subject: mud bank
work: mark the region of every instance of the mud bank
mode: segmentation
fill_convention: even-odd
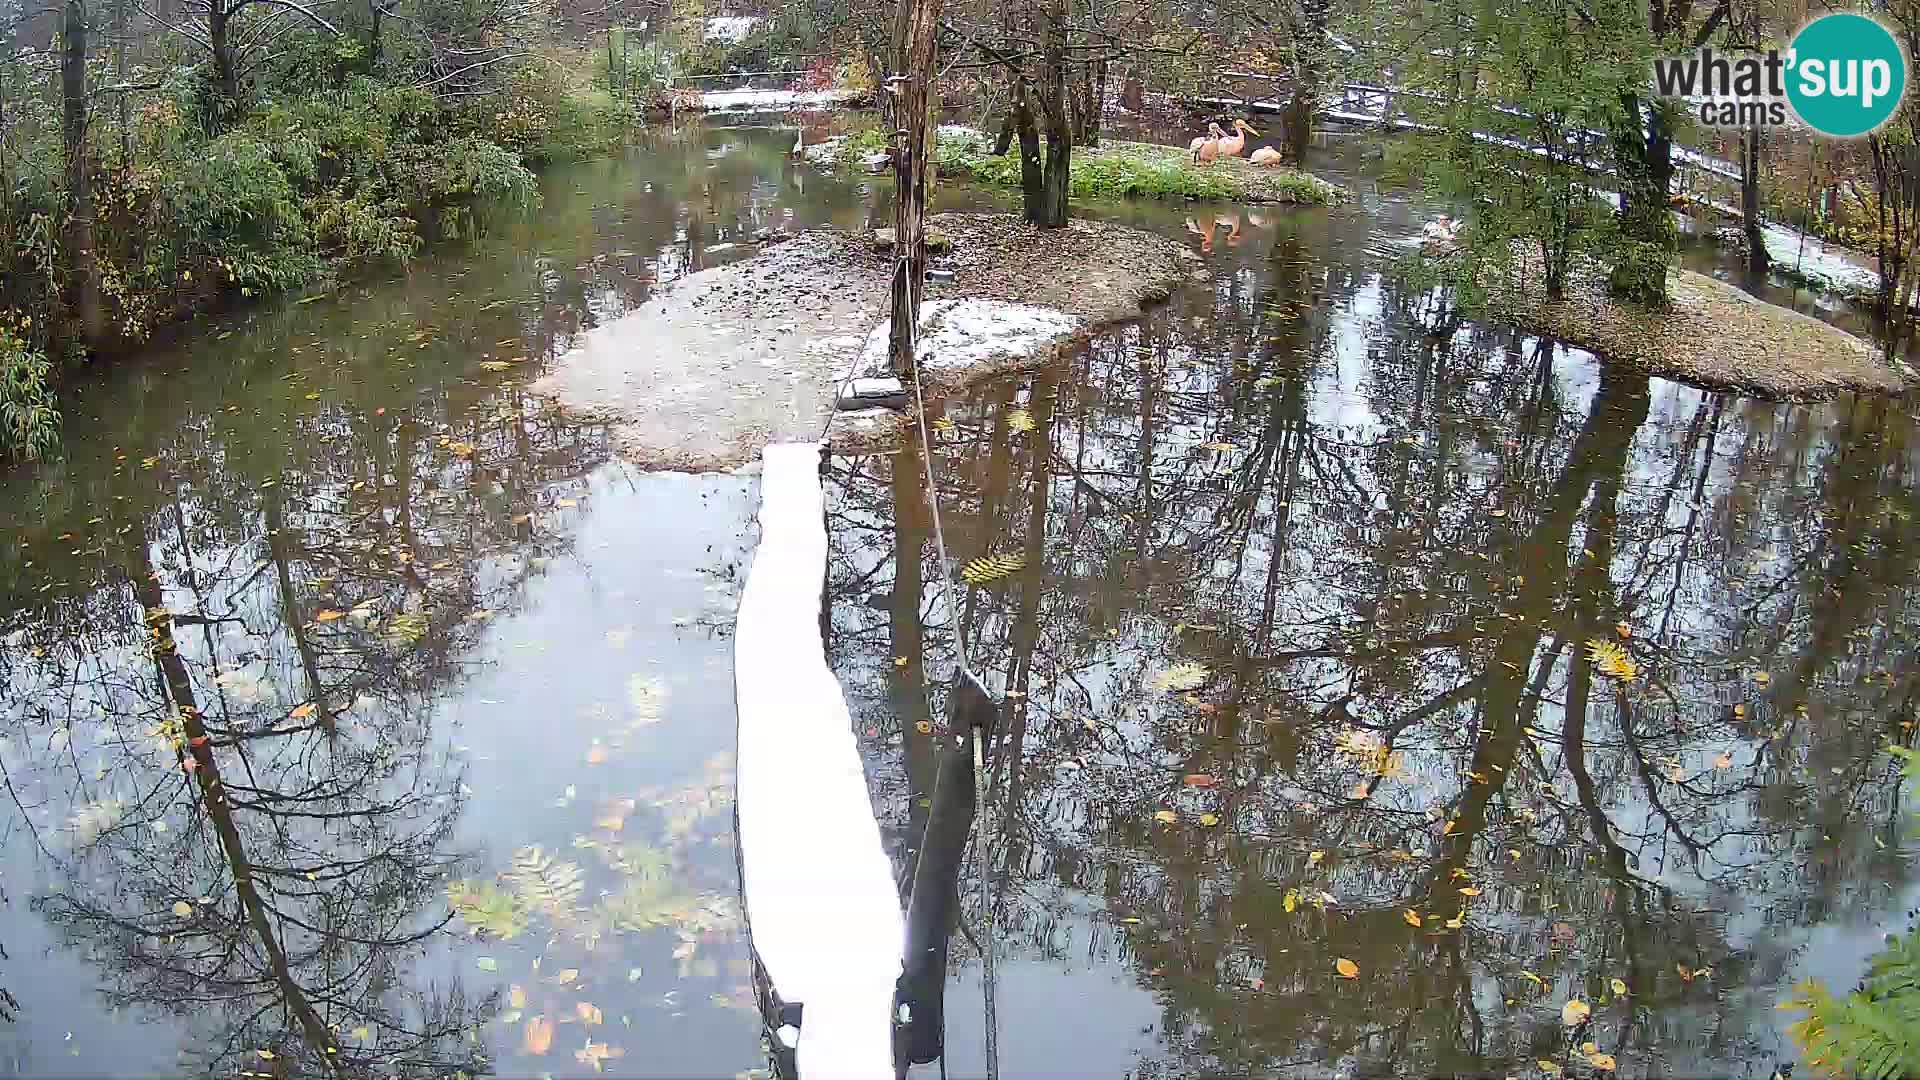
[[[1493,288],[1491,313],[1516,324],[1590,350],[1612,362],[1632,364],[1653,374],[1708,388],[1730,390],[1778,400],[1814,401],[1854,390],[1892,393],[1904,390],[1915,373],[1889,364],[1873,344],[1805,314],[1762,301],[1739,289],[1693,271],[1675,269],[1669,275],[1670,310],[1658,312],[1619,302],[1608,295],[1603,271],[1596,265],[1578,269],[1570,276],[1564,301],[1548,302],[1536,262]]]
[[[533,384],[575,417],[610,423],[621,455],[645,467],[708,471],[733,468],[751,461],[769,441],[819,438],[843,377],[884,373],[885,308],[893,259],[871,237],[824,229],[809,231],[749,259],[684,277],[634,312],[596,329]],[[928,282],[921,322],[930,388],[952,387],[1001,371],[1042,365],[1100,328],[1138,316],[1143,304],[1160,301],[1190,272],[1194,257],[1175,241],[1111,223],[1076,220],[1063,230],[1036,230],[1013,215],[940,214],[928,220],[953,246],[932,265],[953,272],[952,280]],[[894,438],[902,422],[898,415],[877,410],[845,414],[833,424],[836,445],[872,446]]]

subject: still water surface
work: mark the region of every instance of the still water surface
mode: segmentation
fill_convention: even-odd
[[[1142,324],[1105,336],[1065,366],[936,405],[941,506],[956,560],[1019,554],[1021,569],[949,596],[936,566],[915,452],[833,461],[829,657],[848,690],[886,837],[904,867],[924,819],[957,623],[988,682],[1012,692],[983,856],[968,863],[947,991],[948,1072],[981,1074],[980,943],[994,943],[1005,1076],[1519,1073],[1544,1060],[1589,1072],[1560,1019],[1569,997],[1592,1006],[1589,1040],[1627,1076],[1761,1075],[1790,1054],[1774,1004],[1805,974],[1846,982],[1916,900],[1887,740],[1912,741],[1913,420],[1898,401],[1788,408],[1602,369],[1580,351],[1440,317],[1392,272],[1426,210],[1353,174],[1361,199],[1337,210],[1100,209],[1189,239],[1210,271]],[[553,418],[519,388],[575,338],[688,271],[746,255],[755,228],[867,223],[883,196],[788,162],[792,132],[704,128],[549,176],[543,203],[387,281],[249,312],[83,388],[64,462],[6,480],[0,758],[5,774],[1,984],[18,1000],[0,1031],[0,1069],[42,1075],[264,1074],[733,1076],[762,1066],[731,845],[731,611],[751,553],[751,478],[641,473],[612,461],[603,431]],[[1586,659],[1590,639],[1618,644],[1639,675],[1623,683]],[[947,206],[995,201],[948,187]]]

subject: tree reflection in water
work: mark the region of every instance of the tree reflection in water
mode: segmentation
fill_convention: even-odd
[[[1598,365],[1564,347],[1482,327],[1430,334],[1426,298],[1340,260],[1310,220],[1279,225],[1265,264],[1217,278],[1212,292],[1095,343],[1067,366],[947,402],[935,453],[953,559],[1024,552],[1024,570],[998,584],[963,587],[959,606],[976,666],[1008,686],[1007,770],[984,812],[994,820],[997,914],[1005,949],[1036,962],[1124,964],[1162,1006],[1160,1031],[1139,1075],[1352,1068],[1397,1073],[1563,1068],[1694,1074],[1787,1057],[1772,1013],[1814,928],[1849,910],[1890,913],[1911,875],[1894,857],[1899,792],[1884,742],[1911,743],[1914,672],[1893,659],[1911,638],[1913,459],[1909,418],[1885,401],[1797,408],[1723,398]],[[904,863],[917,832],[928,742],[922,670],[937,684],[953,664],[949,615],[932,552],[915,447],[898,456],[840,460],[834,514],[832,655],[867,739],[877,806]],[[1588,657],[1592,641],[1616,643],[1636,664],[1638,679],[1609,678]],[[1020,1001],[1003,987],[999,1011],[1068,1017],[1074,1000]],[[1027,1058],[1009,1041],[1002,1060],[1041,1070],[1073,1063]],[[1561,1007],[1577,997],[1593,1015],[1570,1032]],[[964,920],[977,934],[984,921],[967,883]]]
[[[101,961],[110,1001],[177,1011],[194,1031],[185,1043],[193,1069],[263,1073],[473,1074],[490,1071],[474,1032],[497,1008],[452,986],[415,986],[407,966],[448,918],[444,885],[463,860],[451,834],[466,797],[460,766],[434,722],[435,703],[455,681],[488,613],[511,608],[537,566],[565,548],[564,534],[535,527],[556,513],[552,482],[575,478],[606,454],[600,433],[551,424],[511,399],[436,436],[431,402],[414,415],[340,414],[291,461],[218,464],[227,448],[211,437],[178,443],[178,458],[148,472],[180,481],[138,490],[139,472],[118,472],[86,501],[115,511],[85,533],[54,573],[62,591],[43,590],[14,613],[12,647],[0,652],[10,731],[3,751],[9,788],[59,878],[34,904],[74,943]]]

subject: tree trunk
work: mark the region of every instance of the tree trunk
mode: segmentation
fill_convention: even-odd
[[[64,178],[69,202],[65,256],[70,277],[68,288],[69,313],[75,338],[89,347],[99,344],[103,331],[99,281],[93,236],[94,214],[86,139],[87,117],[86,84],[87,32],[85,7],[82,0],[66,0],[62,36],[62,86]]]
[[[1622,94],[1622,111],[1611,134],[1620,193],[1619,220],[1623,239],[1610,276],[1610,289],[1617,297],[1646,306],[1661,307],[1667,303],[1666,276],[1678,244],[1668,201],[1673,171],[1671,134],[1661,108],[1653,108],[1644,129],[1641,120],[1641,101],[1636,94]]]
[[[1109,59],[1103,55],[1093,63],[1094,70],[1092,92],[1092,107],[1087,119],[1087,125],[1082,144],[1089,147],[1098,146],[1102,131],[1105,101],[1108,93],[1109,79]]]
[[[1013,97],[1013,116],[1020,144],[1023,211],[1027,222],[1041,225],[1040,210],[1044,201],[1043,178],[1039,133],[1033,111],[1032,97],[1024,73],[1014,76]]]
[[[996,157],[1005,155],[1010,148],[1016,133],[1016,126],[1013,114],[1011,110],[1003,119],[997,134],[992,153]]]
[[[1756,124],[1748,128],[1743,137],[1741,200],[1743,220],[1748,251],[1748,269],[1751,274],[1757,277],[1767,274],[1769,260],[1762,229],[1759,183],[1761,164],[1761,132]]]
[[[925,217],[928,96],[934,72],[935,38],[941,6],[940,0],[902,0],[902,7],[907,13],[905,65],[895,74],[906,77],[897,86],[896,106],[905,141],[894,148],[895,178],[895,267],[891,297],[890,366],[903,379],[918,368],[913,343],[926,268]]]
[[[1042,228],[1063,228],[1068,221],[1070,168],[1073,139],[1066,99],[1066,56],[1067,36],[1065,0],[1052,0],[1043,16],[1046,21],[1039,92],[1041,113],[1046,126],[1047,148],[1042,180],[1040,206],[1029,211],[1029,218]]]
[[[124,85],[127,81],[127,40],[129,32],[128,11],[129,0],[116,0],[115,11],[114,56],[115,81]],[[133,162],[132,144],[130,124],[130,94],[124,90],[117,94],[116,104],[120,150],[119,167],[123,170],[131,169]]]
[[[216,1],[208,16],[209,45],[212,56],[214,101],[212,111],[212,128],[216,134],[225,129],[238,107],[238,76],[229,33],[230,17]]]
[[[367,68],[370,74],[377,71],[382,61],[382,19],[383,11],[378,0],[368,0],[369,16],[369,31]],[[627,74],[623,65],[621,75],[623,87]],[[623,35],[623,54],[624,52],[624,33]]]
[[[1296,165],[1305,165],[1320,99],[1331,68],[1330,51],[1331,0],[1301,0],[1301,20],[1296,36],[1297,59],[1294,68],[1294,82],[1285,113],[1285,151],[1288,161]]]

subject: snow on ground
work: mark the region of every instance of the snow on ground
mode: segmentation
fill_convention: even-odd
[[[760,21],[758,17],[747,16],[719,17],[706,19],[705,38],[708,42],[737,43],[745,38],[754,26]]]
[[[1052,308],[1005,301],[969,298],[931,300],[922,302],[917,347],[921,363],[931,370],[968,368],[994,360],[1030,357],[1082,326],[1084,319]],[[886,371],[891,319],[876,327],[866,338],[859,367],[865,371]]]
[[[769,111],[811,108],[828,108],[857,96],[851,91],[834,90],[811,92],[787,90],[733,90],[709,92],[701,94],[703,110],[710,112],[741,111]]]

